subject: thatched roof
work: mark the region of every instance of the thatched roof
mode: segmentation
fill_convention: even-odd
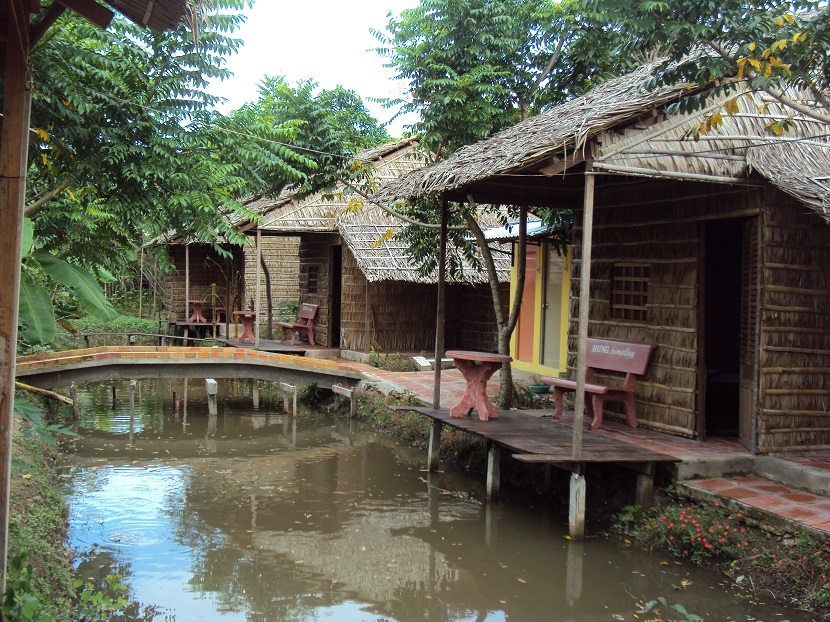
[[[524,121],[478,143],[464,147],[445,160],[383,186],[375,196],[379,200],[386,201],[440,194],[462,199],[468,191],[479,190],[477,201],[510,200],[510,191],[516,191],[516,201],[532,202],[534,198],[553,201],[550,177],[582,163],[586,142],[595,139],[594,169],[605,173],[743,184],[751,173],[757,173],[804,202],[828,220],[828,183],[830,152],[830,124],[821,122],[763,93],[742,92],[735,102],[738,110],[729,116],[722,105],[737,94],[716,95],[710,90],[702,108],[690,113],[668,114],[666,106],[693,93],[686,85],[649,90],[643,88],[654,67],[650,65],[600,85],[587,94]],[[694,132],[702,120],[720,110],[723,123],[695,137]],[[798,104],[815,110],[818,105],[808,93],[787,93]],[[788,125],[784,134],[778,137],[770,127],[783,121]],[[504,196],[487,197],[498,186]],[[527,190],[520,198],[519,189]]]
[[[324,232],[337,232],[337,214],[348,210],[351,194],[343,184],[338,184],[331,192],[319,192],[311,196],[301,197],[290,191],[285,192],[275,199],[259,198],[246,203],[246,208],[263,218],[258,228],[263,232],[278,233],[307,232],[311,231]],[[426,159],[424,153],[418,149],[417,139],[409,138],[363,151],[354,157],[354,161],[368,162],[372,163],[373,175],[380,185],[424,166]],[[239,227],[246,229],[248,223],[238,222]]]
[[[395,236],[405,226],[404,222],[390,215],[375,205],[367,205],[357,213],[344,212],[338,219],[338,228],[344,244],[350,249],[361,271],[370,282],[393,280],[418,283],[437,283],[437,272],[422,276],[408,254],[406,244]],[[493,255],[500,282],[509,282],[511,264],[510,245],[493,243]],[[474,268],[469,261],[462,260],[462,277],[457,279],[448,274],[447,282],[477,284],[488,283],[487,273]],[[480,225],[485,229],[498,225],[501,217],[482,210],[478,215]],[[448,253],[454,252],[450,246]]]

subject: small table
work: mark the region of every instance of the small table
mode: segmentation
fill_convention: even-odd
[[[256,340],[253,328],[256,318],[256,313],[253,311],[234,311],[233,314],[243,325],[243,330],[237,341],[238,343],[242,343],[247,340],[252,343],[256,343]]]
[[[202,310],[204,302],[200,300],[188,300],[192,310],[192,313],[188,320],[189,323],[207,323],[206,318],[202,315]]]
[[[461,401],[450,410],[450,417],[461,418],[466,416],[474,410],[478,411],[480,420],[485,421],[498,417],[498,409],[488,398],[486,393],[487,383],[493,374],[504,364],[512,361],[512,357],[500,354],[474,351],[452,350],[446,352],[446,356],[452,358],[456,367],[460,370],[467,383],[466,391]]]

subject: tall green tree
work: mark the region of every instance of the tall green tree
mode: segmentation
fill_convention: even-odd
[[[401,112],[417,112],[421,120],[411,128],[439,158],[465,144],[477,141],[547,106],[564,101],[588,89],[595,80],[617,72],[627,61],[611,54],[619,34],[605,28],[602,22],[578,0],[422,0],[420,5],[390,18],[385,32],[374,32],[381,45],[377,49],[400,79],[409,85],[405,100],[388,101],[389,105],[401,105]]]
[[[587,91],[596,83],[635,64],[635,60],[616,53],[620,46],[621,30],[607,27],[605,21],[580,0],[422,0],[419,6],[390,19],[385,33],[375,33],[382,45],[378,50],[409,88],[406,100],[397,102],[405,112],[418,112],[421,120],[411,127],[439,159],[464,145],[486,137],[537,112]],[[521,298],[517,296],[509,313],[505,314],[492,257],[475,218],[476,209],[495,209],[467,203],[452,205],[452,223],[469,229],[467,236],[454,231],[456,253],[469,259],[481,257],[481,269],[488,271],[496,320],[498,352],[508,355],[511,335],[516,325]],[[426,273],[437,263],[437,236],[434,229],[409,224],[400,234]],[[435,224],[439,218],[438,201],[425,199],[403,208],[406,214],[419,222]],[[509,364],[501,374],[500,406],[509,407],[512,397],[512,378]],[[523,290],[524,245],[520,241],[518,291]],[[449,268],[462,264],[451,255]],[[557,214],[557,223],[569,220]]]
[[[653,86],[686,82],[702,85],[716,84],[721,91],[744,85],[755,91],[764,91],[809,116],[830,122],[830,7],[825,1],[801,0],[786,1],[778,0],[680,0],[669,2],[657,0],[589,0],[590,6],[604,17],[612,28],[627,33],[619,49],[621,55],[631,57],[635,51],[650,50],[654,56],[664,58],[655,71]],[[823,102],[824,110],[792,100],[785,92],[791,87],[798,89],[808,88]],[[689,98],[684,108],[693,109],[703,103],[700,98]],[[785,129],[780,125],[773,130],[781,132]]]

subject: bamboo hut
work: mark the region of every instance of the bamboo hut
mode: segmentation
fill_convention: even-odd
[[[568,367],[585,369],[578,356],[587,335],[656,344],[651,366],[637,388],[637,410],[642,426],[690,437],[734,436],[755,453],[830,449],[830,227],[830,144],[826,111],[810,93],[721,92],[682,85],[646,90],[653,67],[647,66],[601,85],[585,95],[518,124],[378,190],[377,201],[439,194],[447,200],[506,203],[574,209],[576,234],[571,274],[572,291]],[[701,96],[704,105],[694,113],[674,113],[671,105],[690,96]],[[582,413],[578,389],[576,411]],[[788,131],[777,135],[784,122]]]
[[[284,200],[264,217],[258,227],[263,237],[298,236],[298,285],[300,301],[318,305],[318,316],[315,322],[315,338],[318,343],[352,351],[418,351],[430,349],[434,344],[435,275],[422,275],[411,261],[404,244],[393,236],[405,224],[342,185],[333,191],[293,200]],[[490,350],[495,348],[495,317],[486,276],[467,262],[462,265],[462,276],[452,288],[448,321],[453,346]],[[425,166],[425,158],[414,139],[407,139],[365,152],[355,159],[371,163],[373,178],[380,184]],[[498,260],[498,269],[506,293],[509,280],[509,254],[501,253]],[[492,217],[483,224],[493,224]]]

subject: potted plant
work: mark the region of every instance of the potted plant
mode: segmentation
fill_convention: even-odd
[[[541,378],[537,375],[533,375],[531,378],[531,383],[528,388],[532,393],[539,394],[544,394],[549,392],[550,386],[546,384],[542,383]]]

